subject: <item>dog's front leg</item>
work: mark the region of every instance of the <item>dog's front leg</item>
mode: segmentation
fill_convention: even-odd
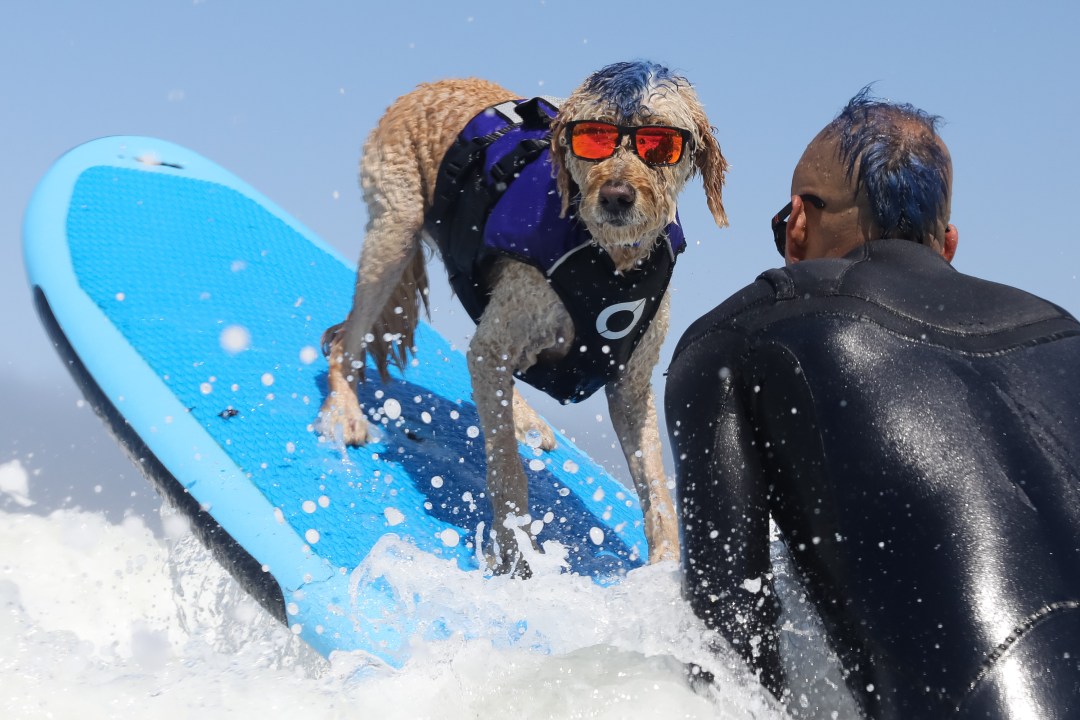
[[[651,382],[652,371],[659,358],[659,350],[667,330],[669,302],[666,296],[660,310],[636,349],[625,371],[619,380],[610,383],[605,387],[613,426],[621,444],[642,507],[651,563],[679,559],[679,543],[676,514],[664,472],[655,398]]]
[[[494,571],[527,577],[532,573],[518,549],[514,533],[506,524],[518,525],[524,528],[535,548],[529,527],[527,479],[519,452],[515,418],[515,400],[513,372],[531,367],[537,360],[540,353],[560,347],[559,338],[573,336],[572,321],[540,270],[521,262],[505,260],[496,265],[489,303],[478,324],[468,352],[473,394],[483,428],[487,463],[487,490],[493,509],[493,527],[499,552],[494,563]],[[529,410],[526,415],[539,424],[539,419]]]
[[[473,388],[473,398],[478,410],[485,442],[487,492],[493,509],[492,529],[496,547],[491,569],[497,574],[512,573],[516,576],[526,578],[531,575],[531,570],[519,550],[513,527],[521,527],[528,533],[529,529],[527,480],[519,453],[513,414],[513,368],[498,336],[499,332],[482,320],[468,350],[468,362]]]
[[[650,562],[679,559],[679,539],[674,508],[663,466],[654,394],[650,386],[624,379],[607,385],[607,395],[612,423],[621,444],[643,511]]]

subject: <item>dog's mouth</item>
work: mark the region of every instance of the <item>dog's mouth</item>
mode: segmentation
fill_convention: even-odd
[[[633,219],[626,213],[618,214],[614,214],[603,212],[598,213],[598,224],[621,228],[636,224]]]
[[[636,204],[628,207],[606,207],[597,203],[583,213],[589,222],[597,228],[607,228],[611,230],[617,230],[622,234],[635,234],[643,232],[654,223]]]

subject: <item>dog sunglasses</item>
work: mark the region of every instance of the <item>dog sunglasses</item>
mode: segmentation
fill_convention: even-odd
[[[789,202],[772,218],[771,225],[777,250],[781,256],[785,256],[786,240],[786,232],[787,222],[790,216],[792,209],[792,203]],[[811,194],[800,194],[799,196],[804,202],[808,202],[820,210],[825,208],[826,204],[821,198]]]
[[[682,159],[685,147],[691,142],[692,136],[690,131],[681,128],[660,125],[622,126],[607,122],[592,120],[580,120],[567,123],[566,136],[571,153],[578,158],[589,161],[605,160],[613,156],[626,136],[631,137],[631,146],[640,159],[651,167],[675,165]]]

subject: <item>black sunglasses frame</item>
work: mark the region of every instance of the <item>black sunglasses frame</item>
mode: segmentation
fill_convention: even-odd
[[[565,127],[565,135],[567,146],[571,154],[582,160],[593,162],[599,162],[613,157],[621,146],[624,138],[630,136],[633,153],[646,164],[652,167],[668,167],[678,164],[687,155],[687,149],[692,146],[692,133],[688,130],[674,126],[658,125],[626,126],[599,120],[576,120],[568,123]],[[678,159],[670,163],[658,163],[648,161],[638,153],[636,142],[636,132],[646,129],[661,129],[671,131],[675,131],[682,137],[683,143]],[[618,136],[610,154],[602,158],[588,158],[577,154],[573,149],[573,128],[583,124],[598,124],[608,126],[617,130]]]
[[[776,248],[781,256],[786,257],[786,232],[787,222],[790,216],[792,209],[792,203],[788,202],[772,219],[771,224]],[[824,209],[826,205],[825,201],[813,194],[800,194],[799,196],[804,202],[808,202],[818,209]]]

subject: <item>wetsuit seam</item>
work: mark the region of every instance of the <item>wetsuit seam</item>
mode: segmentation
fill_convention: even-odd
[[[870,304],[900,319],[928,326],[944,334],[959,338],[976,337],[990,337],[1000,333],[1000,329],[984,332],[966,332],[935,323],[928,319],[905,313],[888,305],[883,304],[875,298],[839,291],[823,297],[834,297],[852,299]],[[1064,321],[1068,318],[1055,314],[1027,322],[1008,326],[1009,333],[1028,329],[1047,322]],[[864,314],[859,317],[867,317],[872,319],[873,316]],[[1075,330],[1074,333],[1080,333],[1080,330]],[[1059,339],[1056,336],[1048,339]]]
[[[867,263],[870,259],[870,251],[868,247],[863,257],[853,260],[843,268],[837,276],[835,286],[835,294],[839,295],[843,294],[841,289],[849,273],[851,272],[862,264]]]
[[[987,339],[1006,332],[1010,334],[1023,334],[1044,323],[1070,322],[1067,316],[1054,315],[1011,326],[1004,330],[995,330],[984,332],[968,332],[933,323],[925,319],[901,312],[872,298],[838,291],[823,295],[811,296],[811,299],[822,299],[837,298],[867,303],[892,317],[905,322],[928,326],[937,332],[952,338],[963,339]],[[806,299],[798,296],[790,299],[780,299],[774,295],[754,301],[735,312],[724,315],[709,326],[685,341],[686,345],[703,340],[718,331],[741,329],[745,335],[764,330],[789,318],[775,318],[759,324],[753,317],[761,307],[771,305],[777,307]],[[985,356],[1058,340],[1074,335],[1080,335],[1080,329],[1061,329],[1060,331],[1039,337],[1033,342],[1029,339],[1015,341],[991,350],[976,351],[960,350],[974,355]],[[881,322],[874,314],[866,313],[850,314],[840,310],[825,309],[810,312],[816,315],[850,318],[869,321],[898,336],[927,341],[904,333]],[[678,347],[675,357],[682,351]],[[940,346],[940,342],[928,344]]]
[[[969,685],[963,698],[956,706],[957,711],[961,710],[994,667],[1023,636],[1039,625],[1062,612],[1080,609],[1080,600],[1070,600],[1049,603],[1030,615],[1012,629],[1003,641],[999,643],[988,653],[975,677]]]
[[[981,333],[969,333],[931,324],[924,320],[900,313],[865,297],[836,294],[828,297],[851,299],[870,304],[898,320],[926,327],[937,333],[957,340],[986,341],[1003,334],[1027,336],[985,349],[977,350],[957,347],[933,340],[924,333],[919,336],[909,334],[886,323],[873,313],[853,313],[837,309],[812,310],[787,317],[774,318],[765,323],[743,330],[748,334],[765,330],[794,318],[801,321],[810,316],[838,318],[872,323],[896,337],[925,343],[935,347],[943,347],[967,355],[979,357],[990,357],[1029,347],[1033,347],[1080,335],[1080,327],[1066,328],[1034,337],[1030,336],[1032,330],[1043,324],[1050,323],[1075,324],[1068,318],[1059,316],[1045,318],[1028,323],[1015,325],[1005,329]]]

